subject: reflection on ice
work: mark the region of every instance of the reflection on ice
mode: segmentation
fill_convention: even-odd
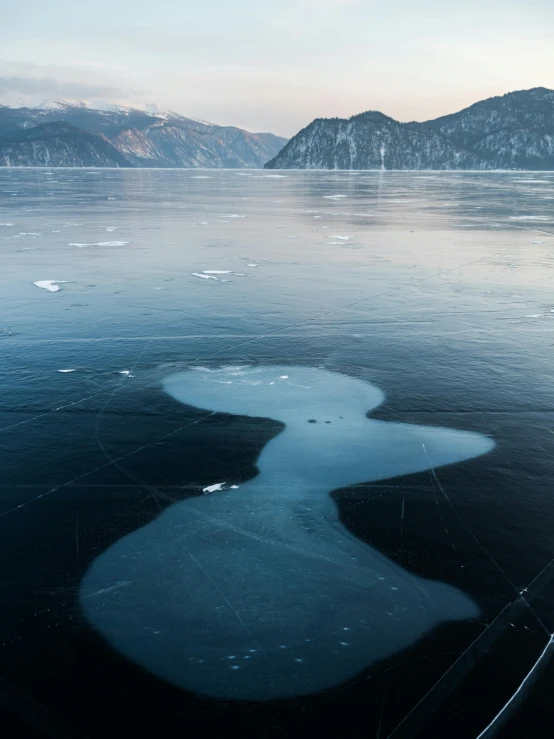
[[[149,524],[116,542],[95,560],[81,583],[81,604],[89,620],[116,649],[151,672],[180,687],[216,697],[259,700],[313,693],[338,685],[375,662],[405,648],[443,621],[476,617],[479,611],[469,598],[449,585],[413,576],[349,533],[339,520],[330,492],[340,487],[413,473],[482,455],[493,447],[493,441],[477,433],[370,420],[365,413],[383,402],[383,392],[366,382],[320,369],[278,366],[258,368],[235,366],[217,370],[191,371],[173,374],[164,381],[164,390],[181,403],[224,413],[270,417],[285,424],[283,432],[266,445],[257,462],[259,476],[243,485],[222,490],[224,483],[208,486],[209,494],[174,504]]]

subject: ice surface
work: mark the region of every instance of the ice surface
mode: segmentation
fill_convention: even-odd
[[[45,289],[51,292],[57,292],[61,290],[59,285],[68,282],[63,280],[41,280],[32,283],[38,287]]]
[[[199,273],[195,272],[191,275],[201,278],[206,279],[210,279],[217,280],[217,277],[214,276],[209,274]]]
[[[120,540],[95,559],[80,585],[81,604],[88,619],[116,649],[159,677],[188,690],[224,698],[260,700],[313,693],[342,683],[373,663],[407,647],[443,621],[477,617],[478,609],[467,596],[447,584],[415,577],[349,533],[339,519],[330,491],[366,481],[381,480],[451,464],[487,453],[494,445],[490,438],[470,432],[369,420],[365,414],[384,401],[381,389],[348,376],[319,369],[289,366],[264,366],[181,372],[164,379],[165,392],[184,404],[229,414],[269,417],[284,423],[286,429],[266,445],[256,463],[260,474],[237,490],[220,491],[225,482],[203,489],[216,494],[191,498],[167,508],[156,520]]]

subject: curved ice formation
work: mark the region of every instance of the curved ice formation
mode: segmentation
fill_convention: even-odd
[[[348,532],[339,519],[330,492],[336,488],[413,473],[482,455],[493,447],[493,441],[479,434],[442,428],[390,423],[367,418],[366,412],[380,404],[385,396],[379,389],[363,381],[325,370],[288,366],[238,367],[176,373],[164,380],[164,390],[181,403],[224,413],[269,417],[284,422],[285,430],[265,446],[258,460],[259,476],[235,489],[229,489],[175,503],[149,524],[116,542],[93,561],[81,584],[81,604],[88,619],[119,652],[158,676],[187,690],[224,698],[259,700],[313,693],[341,684],[377,661],[407,647],[441,622],[478,616],[478,609],[466,595],[446,584],[415,577]]]

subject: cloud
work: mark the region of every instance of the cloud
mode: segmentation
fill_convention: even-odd
[[[70,67],[38,64],[0,59],[0,104],[33,106],[48,101],[64,100],[74,102],[81,101],[101,107],[106,104],[118,103],[123,104],[149,102],[145,100],[146,92],[136,89],[130,82],[112,69],[89,69],[81,67]]]
[[[68,98],[72,99],[89,98],[119,99],[128,96],[131,91],[105,85],[83,82],[70,82],[57,80],[52,78],[38,77],[6,76],[0,76],[0,96],[10,96],[14,94],[25,95],[38,95],[44,98]]]

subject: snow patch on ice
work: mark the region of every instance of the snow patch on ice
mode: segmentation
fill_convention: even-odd
[[[80,248],[84,248],[98,246],[122,246],[126,245],[131,242],[123,241],[105,241],[107,242],[86,243],[82,243],[74,242],[67,244],[70,246],[75,246]]]
[[[68,281],[54,280],[40,280],[32,283],[38,287],[45,289],[51,292],[57,292],[61,290],[59,285]]]
[[[203,489],[203,493],[211,493],[222,490],[224,485],[226,485],[226,482],[222,482],[224,483],[219,483],[208,486],[204,488]]]
[[[547,221],[551,220],[551,216],[542,216],[528,215],[526,216],[513,216],[508,219],[513,220],[534,220]]]

